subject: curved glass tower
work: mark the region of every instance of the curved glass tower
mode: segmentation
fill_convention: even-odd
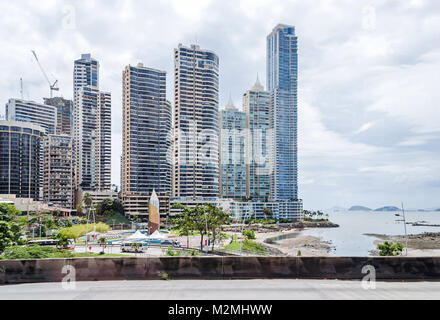
[[[42,126],[28,122],[0,120],[0,194],[14,194],[18,198],[28,198],[36,200],[40,200],[42,151],[42,144],[45,134],[45,130]]]
[[[267,87],[271,94],[270,101],[271,105],[270,112],[270,117],[272,133],[271,154],[270,160],[271,164],[271,180],[270,195],[272,200],[298,200],[298,163],[297,126],[298,119],[297,114],[298,66],[298,39],[295,33],[295,27],[282,24],[278,24],[267,38]]]

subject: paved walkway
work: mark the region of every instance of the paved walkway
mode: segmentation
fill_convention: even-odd
[[[188,281],[129,281],[107,282],[77,282],[75,290],[65,290],[60,283],[36,284],[17,285],[0,287],[0,300],[10,299],[14,300],[27,299],[62,300],[71,300],[75,299],[84,300],[103,299],[108,300],[123,299],[156,300],[271,300],[275,299],[284,300],[304,300],[339,299],[348,300],[370,299],[377,300],[400,299],[440,299],[440,282],[384,282],[376,283],[376,289],[365,290],[359,281],[283,280],[216,281]]]

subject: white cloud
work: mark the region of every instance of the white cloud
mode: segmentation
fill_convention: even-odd
[[[368,122],[366,123],[359,128],[355,133],[358,134],[366,131],[370,129],[374,124],[374,122]]]

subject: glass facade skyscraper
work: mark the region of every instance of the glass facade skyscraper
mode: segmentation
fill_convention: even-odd
[[[251,200],[264,201],[268,201],[270,192],[270,173],[269,154],[270,132],[270,93],[265,91],[258,78],[252,89],[246,92],[243,97],[243,109],[246,114],[246,159],[247,181],[247,198]]]
[[[98,89],[99,87],[99,62],[91,57],[91,54],[82,54],[81,59],[75,60],[74,64],[73,83],[74,89],[73,96],[75,101],[76,92],[85,86],[89,86]]]
[[[185,47],[180,44],[175,51],[175,90],[174,94],[175,100],[175,108],[173,166],[173,196],[177,197],[206,198],[219,196],[219,156],[218,152],[219,120],[219,58],[214,52],[201,49],[197,46]]]
[[[45,135],[45,129],[36,124],[10,120],[8,121],[0,120],[0,194],[12,194],[19,198],[27,198],[36,200],[40,200],[40,196],[42,164],[42,142]]]
[[[22,121],[29,122],[40,125],[45,129],[46,134],[55,134],[56,129],[57,125],[57,108],[53,106],[48,105],[20,99],[10,99],[6,106],[6,119]]]
[[[246,199],[246,151],[245,147],[246,137],[246,114],[235,107],[231,99],[220,115],[220,137],[219,141],[220,153],[220,197],[230,199],[242,200]]]
[[[162,214],[167,214],[169,210],[169,200],[171,193],[172,122],[172,111],[170,102],[166,100],[166,72],[145,67],[139,63],[137,67],[127,66],[123,74],[123,129],[122,134],[123,138],[122,173],[122,193],[124,208],[127,215],[147,215],[150,197],[154,189],[158,195]]]
[[[271,162],[271,189],[270,196],[272,200],[298,200],[298,161],[297,126],[298,120],[297,115],[298,65],[298,39],[295,33],[295,27],[281,24],[278,24],[267,38],[267,87],[270,92],[270,118],[272,133],[271,140],[270,164]]]
[[[110,190],[111,186],[111,97],[110,93],[102,92],[92,87],[87,86],[82,88],[76,92],[75,103],[75,114],[74,141],[75,173],[75,190],[81,189],[88,191],[103,191]]]
[[[74,64],[73,81],[74,86],[73,125],[74,172],[74,187],[76,191],[82,190],[89,191],[106,191],[111,189],[111,93],[99,91],[99,62],[92,58],[90,54],[82,54],[81,59],[75,60]]]

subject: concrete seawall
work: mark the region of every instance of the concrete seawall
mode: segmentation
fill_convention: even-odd
[[[212,257],[152,257],[150,258],[91,258],[69,259],[25,260],[0,260],[0,284],[9,284],[51,282],[59,282],[67,275],[66,266],[74,266],[76,281],[140,280],[157,280],[162,279],[162,274],[167,273],[172,280],[187,279],[209,279],[213,280],[232,279],[335,279],[346,280],[361,280],[367,275],[363,271],[364,266],[374,266],[377,280],[429,280],[440,281],[440,257],[427,258],[385,257],[376,258],[360,257]]]

